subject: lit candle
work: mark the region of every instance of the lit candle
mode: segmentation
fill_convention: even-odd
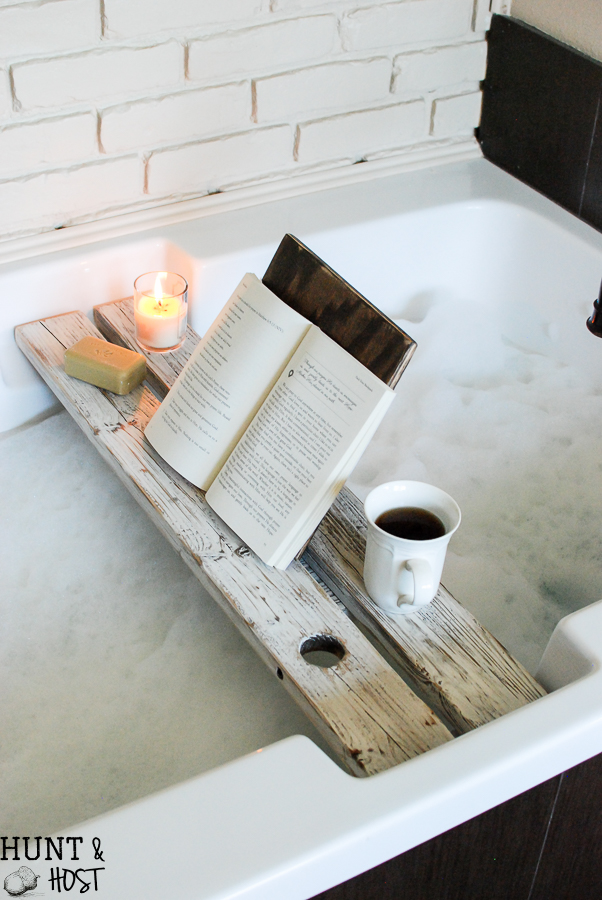
[[[145,350],[164,352],[175,349],[181,345],[185,337],[187,317],[187,283],[181,276],[165,272],[144,274],[136,279],[134,286],[134,313],[137,341]]]

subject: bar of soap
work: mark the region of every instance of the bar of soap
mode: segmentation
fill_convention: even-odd
[[[86,336],[64,352],[65,373],[81,380],[120,395],[127,394],[142,382],[146,373],[146,359],[140,354],[92,336]]]

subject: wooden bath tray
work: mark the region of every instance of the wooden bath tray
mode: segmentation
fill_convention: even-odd
[[[263,565],[205,503],[202,493],[171,469],[144,439],[143,429],[160,402],[146,384],[122,398],[65,375],[63,351],[86,334],[100,335],[83,313],[74,312],[18,326],[16,342],[95,446],[205,587],[218,602],[354,774],[367,775],[382,771],[545,694],[541,687],[470,614],[442,587],[432,605],[399,621],[383,616],[365,594],[361,576],[365,523],[361,506],[347,489],[342,492],[308,546],[303,559],[343,603],[382,643],[435,712],[405,683],[299,560],[283,572]],[[131,299],[95,307],[95,323],[109,340],[135,349]],[[166,394],[199,338],[190,328],[184,349],[167,355],[147,354],[149,383],[160,396]],[[326,669],[308,664],[299,651],[304,640],[332,635],[345,647],[345,656],[336,666]]]

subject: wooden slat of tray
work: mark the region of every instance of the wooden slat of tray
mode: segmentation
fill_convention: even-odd
[[[419,686],[435,709],[445,715],[459,732],[463,733],[544,695],[545,691],[512,655],[442,586],[432,604],[409,616],[395,619],[383,614],[366,594],[362,578],[366,523],[362,506],[353,493],[344,487],[307,547],[304,560],[387,649],[397,661],[409,679]],[[105,336],[112,341],[136,350],[131,299],[127,299],[96,307],[94,313],[96,323]],[[169,389],[199,339],[195,332],[190,329],[185,349],[168,355],[152,354],[147,357],[153,383],[162,395]]]
[[[420,685],[423,694],[436,710],[442,711],[459,732],[463,733],[543,696],[547,693],[522,665],[441,585],[433,602],[408,616],[394,618],[384,614],[366,593],[362,575],[366,536],[366,521],[362,505],[352,491],[341,492],[308,545],[305,555],[307,563],[393,656],[412,682]]]
[[[394,671],[298,561],[283,572],[262,564],[205,504],[202,493],[164,464],[143,437],[143,429],[160,402],[146,385],[121,398],[65,375],[63,363],[64,349],[86,334],[99,334],[83,314],[75,312],[20,326],[15,330],[18,345],[122,481],[272,670],[302,707],[351,771],[361,776],[379,772],[452,739],[452,735]],[[309,665],[298,652],[303,638],[323,634],[336,636],[347,649],[342,662],[328,670]]]

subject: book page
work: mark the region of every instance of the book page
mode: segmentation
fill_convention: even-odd
[[[395,395],[392,390],[313,325],[251,424],[216,478],[206,497],[209,504],[248,545],[268,564],[285,567],[311,534],[311,524],[325,512],[347,476],[349,464],[356,462]]]
[[[197,347],[167,396],[147,426],[145,436],[164,459],[178,472],[202,490],[208,487],[259,408],[309,327],[309,322],[281,301],[253,275],[246,274],[217,318]]]

